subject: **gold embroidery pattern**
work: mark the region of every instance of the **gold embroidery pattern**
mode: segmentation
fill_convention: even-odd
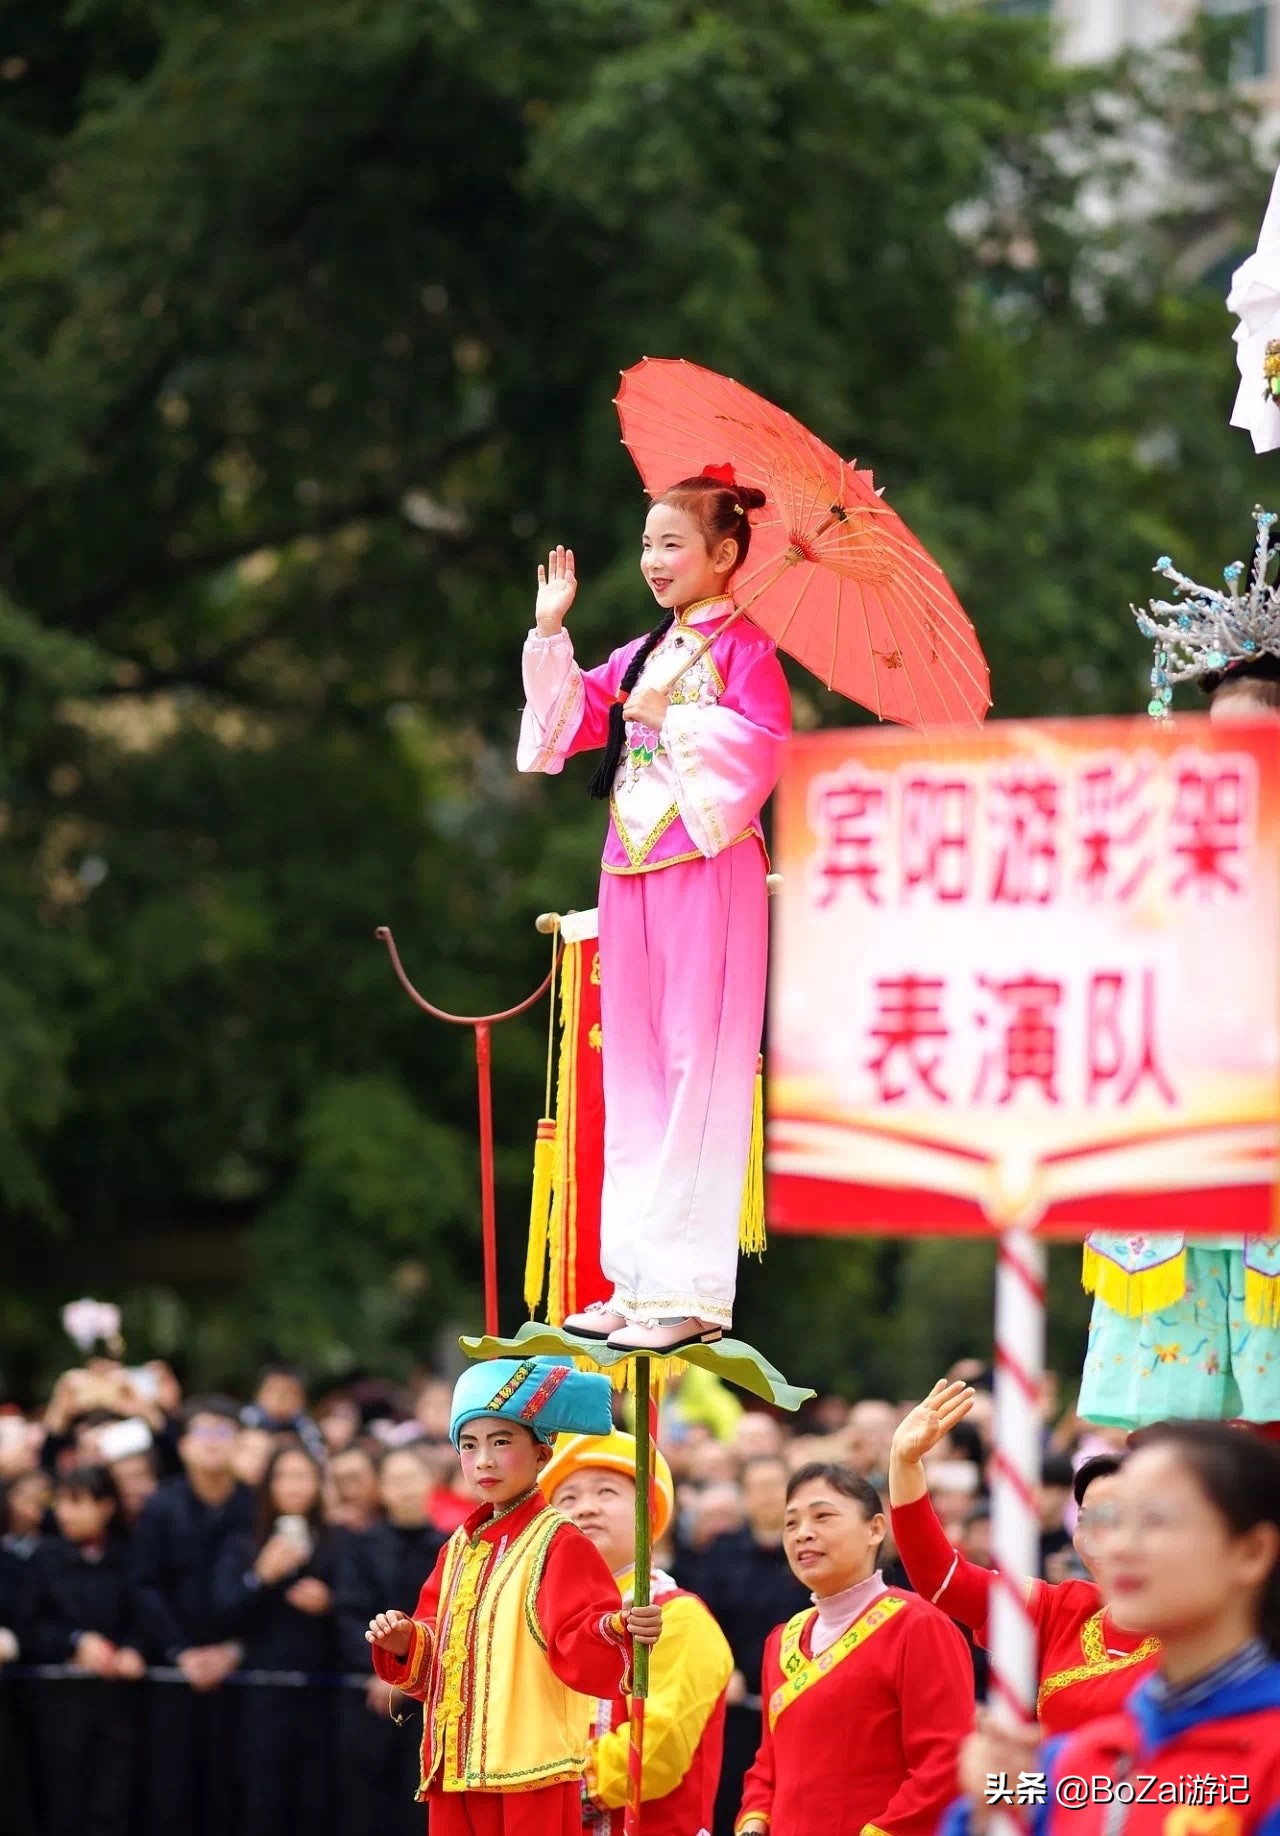
[[[545,1635],[537,1614],[537,1599],[555,1531],[569,1519],[549,1508],[538,1520],[549,1524],[544,1542],[539,1550],[534,1562],[525,1601],[525,1617],[528,1628],[535,1641],[544,1652],[547,1648]]]
[[[725,690],[724,680],[708,650],[674,685],[667,697],[672,706],[694,705],[701,702],[704,691],[710,691],[713,703]]]
[[[441,1696],[442,1676],[441,1663],[437,1661],[431,1667],[429,1685],[423,1697],[423,1731],[418,1799],[425,1797],[429,1785],[441,1767],[442,1757],[436,1738],[436,1716]],[[445,1551],[441,1590],[433,1647],[437,1659],[441,1650],[442,1634],[446,1631],[461,1572],[461,1558],[468,1546],[465,1530],[459,1528],[451,1537]]]
[[[618,798],[634,791],[658,758],[670,754],[662,733],[652,748],[629,739],[629,748],[616,777],[610,803],[614,826],[633,869],[639,867],[679,813],[675,802],[659,816],[657,823],[643,841],[635,842],[624,824]],[[714,706],[724,691],[724,682],[708,651],[672,686],[668,698],[673,706]],[[670,633],[653,654],[641,680],[641,686],[659,684],[672,672],[662,667],[677,657],[684,640]],[[666,775],[651,781],[655,799],[667,791]],[[642,804],[635,821],[644,819]]]
[[[805,1658],[801,1646],[801,1636],[805,1627],[816,1615],[812,1607],[794,1616],[785,1627],[780,1649],[780,1665],[785,1680],[772,1694],[769,1701],[769,1719],[771,1730],[785,1709],[862,1645],[907,1605],[905,1599],[889,1594],[879,1597],[829,1649],[816,1658]]]
[[[716,632],[712,637],[712,642],[699,660],[699,666],[705,664],[710,671],[717,691],[717,697],[725,692],[725,680],[714,659],[714,644],[720,633]],[[677,617],[673,631],[696,631],[696,627],[691,626],[687,622],[689,611],[703,609],[701,604],[687,609],[685,615]],[[733,608],[733,601],[726,596],[727,611],[726,618]],[[691,669],[683,680],[700,673],[700,669]],[[714,601],[701,603],[718,603]]]
[[[479,1534],[468,1544],[463,1531],[455,1532],[456,1552],[442,1591],[449,1595],[447,1614],[442,1606],[436,1643],[441,1658],[435,1669],[432,1695],[424,1711],[424,1747],[419,1796],[423,1796],[439,1771],[445,1790],[471,1789],[487,1774],[470,1763],[477,1705],[472,1697],[476,1678],[469,1672],[468,1659],[476,1613],[488,1581],[487,1558],[495,1554],[493,1584],[497,1592],[510,1583],[518,1568],[517,1560],[533,1541],[541,1540],[524,1603],[527,1622],[536,1610],[536,1598],[549,1546],[556,1530],[567,1521],[562,1514],[546,1511],[538,1513],[508,1547],[498,1546],[499,1553]],[[538,1784],[548,1770],[554,1774],[559,1768],[554,1764],[510,1776],[530,1785]],[[479,1733],[482,1752],[488,1727],[489,1703],[479,1703],[481,1718]],[[535,1635],[542,1650],[546,1647],[540,1630]],[[490,1638],[496,1623],[496,1613],[491,1619]],[[525,1500],[519,1499],[509,1509],[517,1509]]]
[[[536,1618],[530,1607],[531,1599],[535,1600],[547,1548],[560,1519],[547,1512],[538,1514],[518,1537],[509,1551],[500,1551],[499,1566],[493,1577],[494,1611],[490,1614],[484,1669],[484,1695],[479,1707],[478,1717],[473,1716],[472,1726],[479,1738],[478,1768],[472,1749],[472,1737],[467,1740],[466,1785],[471,1788],[489,1777],[487,1740],[490,1726],[489,1682],[493,1673],[493,1649],[497,1625],[497,1599],[511,1582],[516,1571],[516,1562],[501,1559],[509,1554],[513,1555],[541,1535],[544,1541],[535,1565],[536,1575],[526,1592],[524,1606],[526,1624],[532,1626]],[[539,1633],[534,1633],[540,1648],[545,1650],[545,1644]],[[548,1517],[552,1518],[550,1525],[545,1522]]]
[[[720,604],[733,605],[732,595],[725,593],[705,597],[692,603],[675,613],[675,624],[680,627],[686,627],[694,614],[705,610],[711,606]]]
[[[1125,1670],[1145,1661],[1159,1650],[1159,1640],[1152,1638],[1145,1639],[1130,1653],[1112,1657],[1106,1650],[1103,1622],[1104,1616],[1101,1610],[1087,1621],[1081,1630],[1080,1641],[1085,1663],[1050,1675],[1041,1682],[1037,1697],[1037,1713],[1041,1713],[1045,1699],[1064,1688],[1105,1675]]]
[[[693,788],[702,769],[702,763],[692,723],[677,721],[672,724],[670,752],[678,773]],[[706,794],[697,794],[696,799],[704,830],[710,842],[713,855],[723,851],[725,846],[724,827],[712,801]]]
[[[615,793],[610,798],[610,807],[616,833],[621,841],[633,869],[639,868],[662,836],[678,817],[678,807],[673,803],[638,847],[633,843],[619,812]]]
[[[459,1565],[458,1582],[451,1601],[447,1630],[440,1652],[440,1689],[434,1715],[436,1761],[443,1764],[445,1789],[461,1788],[464,1719],[466,1706],[464,1689],[471,1629],[480,1591],[480,1582],[492,1550],[490,1544],[480,1541],[466,1547]]]
[[[571,671],[569,679],[562,691],[563,703],[559,717],[549,738],[545,738],[535,758],[534,770],[542,770],[549,761],[556,757],[561,736],[568,721],[582,698],[582,684],[581,673],[576,664],[571,663]]]
[[[434,1636],[430,1628],[415,1620],[412,1624],[412,1642],[408,1658],[408,1672],[401,1687],[406,1694],[413,1694],[421,1688],[430,1666],[434,1648]]]
[[[698,849],[668,857],[656,862],[645,861],[641,864],[625,867],[602,862],[601,872],[622,877],[633,877],[641,874],[655,872],[681,864],[702,861],[707,858]],[[760,841],[765,860],[766,873],[769,869],[769,860],[760,835],[753,827],[743,831],[727,845],[733,847],[744,841],[753,839]]]
[[[617,1298],[622,1311],[647,1317],[665,1314],[677,1317],[703,1317],[726,1326],[732,1323],[732,1311],[730,1307],[711,1304],[694,1295],[684,1295],[657,1297],[639,1296],[619,1291]]]
[[[484,1413],[492,1415],[500,1414],[504,1408],[533,1372],[535,1367],[531,1361],[525,1360],[492,1397]]]
[[[611,1643],[616,1645],[622,1658],[622,1678],[620,1688],[623,1697],[631,1694],[633,1686],[632,1668],[631,1664],[632,1654],[630,1639],[626,1629],[626,1622],[623,1613],[619,1611],[606,1616],[600,1623],[601,1634]]]

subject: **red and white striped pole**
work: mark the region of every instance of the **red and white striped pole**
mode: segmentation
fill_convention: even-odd
[[[1009,1230],[1001,1234],[998,1250],[995,1313],[994,1448],[992,1498],[992,1550],[999,1576],[993,1594],[990,1652],[991,1705],[1013,1721],[1035,1721],[1038,1684],[1036,1637],[1026,1598],[1027,1578],[1038,1573],[1039,1525],[1036,1498],[1042,1459],[1041,1386],[1044,1368],[1046,1278],[1046,1254],[1043,1242],[1025,1230]],[[1016,1829],[1015,1819],[1001,1815],[1000,1822]]]

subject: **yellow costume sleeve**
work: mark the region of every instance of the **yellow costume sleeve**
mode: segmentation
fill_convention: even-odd
[[[690,1364],[682,1373],[679,1386],[672,1400],[674,1410],[681,1419],[693,1425],[704,1425],[718,1441],[731,1441],[743,1412],[743,1407],[731,1390],[712,1372]]]
[[[707,1608],[694,1597],[676,1597],[665,1604],[661,1637],[651,1652],[650,1688],[645,1707],[642,1794],[645,1801],[667,1796],[684,1778],[711,1715],[732,1674],[733,1660],[727,1641]],[[589,1767],[594,1779],[592,1797],[601,1808],[616,1809],[625,1804],[630,1727],[627,1721],[592,1743]]]

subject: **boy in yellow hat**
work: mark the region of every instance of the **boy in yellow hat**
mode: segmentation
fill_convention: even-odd
[[[412,1618],[392,1609],[374,1616],[367,1633],[377,1675],[425,1705],[420,1798],[429,1802],[431,1836],[580,1836],[581,1779],[587,1761],[593,1699],[627,1686],[631,1639],[653,1645],[662,1626],[662,1606],[624,1608],[607,1563],[564,1516],[549,1508],[537,1484],[559,1430],[610,1427],[611,1390],[608,1379],[544,1359],[507,1359],[474,1366],[458,1381],[453,1400],[451,1436],[479,1506],[450,1539],[424,1585]]]
[[[705,1604],[658,1570],[653,1570],[651,1592],[662,1611],[662,1638],[652,1657],[644,1720],[642,1836],[686,1836],[710,1831],[721,1765],[726,1689],[734,1666],[727,1641]],[[579,1529],[604,1559],[625,1599],[629,1599],[635,1562],[635,1437],[615,1431],[608,1434],[563,1436],[539,1480],[543,1495]],[[624,1688],[600,1698],[582,1790],[583,1836],[621,1836],[627,1780],[631,1705]],[[658,1452],[653,1469],[653,1536],[656,1543],[668,1527],[674,1508],[674,1488],[667,1460]]]

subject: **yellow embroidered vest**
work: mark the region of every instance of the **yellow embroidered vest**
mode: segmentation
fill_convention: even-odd
[[[537,1596],[552,1537],[568,1520],[548,1508],[540,1512],[494,1557],[491,1544],[470,1541],[460,1528],[447,1546],[442,1577],[433,1683],[425,1707],[421,1797],[433,1782],[446,1791],[531,1789],[580,1778],[586,1763],[593,1701],[561,1684],[547,1660],[545,1637],[537,1616]]]

